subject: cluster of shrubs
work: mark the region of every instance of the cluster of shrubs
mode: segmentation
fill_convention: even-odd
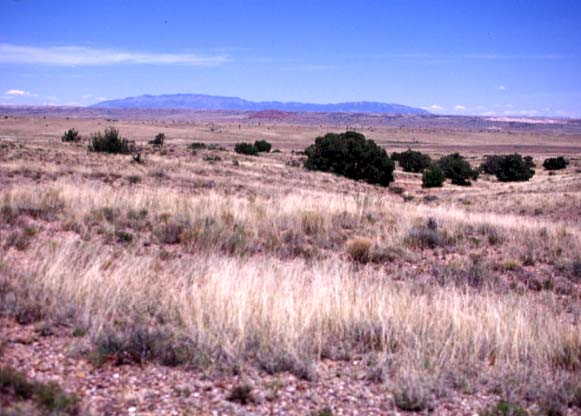
[[[428,188],[442,186],[445,180],[449,179],[454,185],[470,186],[472,181],[477,180],[481,172],[496,176],[499,181],[506,182],[528,181],[535,175],[535,164],[532,157],[516,154],[486,156],[485,161],[475,170],[466,159],[458,153],[449,154],[434,161],[426,154],[409,149],[400,153],[395,152],[390,156],[372,140],[368,140],[360,133],[349,131],[344,133],[329,133],[316,139],[314,144],[305,149],[304,153],[307,157],[304,163],[306,169],[335,173],[351,179],[362,180],[368,183],[387,186],[393,181],[394,161],[406,172],[422,173],[422,186]],[[548,170],[564,169],[569,162],[562,157],[545,159],[543,167]],[[236,150],[238,153],[257,154],[256,147],[246,143],[239,143]]]
[[[481,164],[480,169],[482,172],[496,176],[499,181],[504,182],[509,182],[528,181],[535,173],[534,169],[535,165],[531,156],[527,156],[523,157],[519,154],[515,153],[516,154],[486,156],[485,161]]]
[[[445,156],[437,161],[432,161],[429,155],[409,149],[407,151],[399,153],[396,152],[392,153],[392,159],[397,161],[402,169],[407,172],[422,173],[422,185],[427,188],[436,187],[441,187],[446,179],[450,179],[453,184],[467,186],[471,185],[471,180],[475,180],[479,177],[479,172],[471,167],[469,163],[460,154],[456,153]]]
[[[268,141],[264,140],[258,140],[253,144],[246,142],[240,142],[235,145],[235,152],[241,154],[256,156],[259,153],[263,152],[267,153],[271,151],[272,145]]]
[[[387,153],[372,140],[366,139],[364,135],[356,132],[349,131],[341,134],[330,133],[315,140],[315,144],[308,147],[305,151],[306,156],[305,167],[310,170],[315,170],[335,173],[352,179],[363,180],[369,183],[387,186],[393,181],[394,164],[393,160],[397,160],[401,167],[407,172],[423,172],[423,187],[436,187],[441,186],[446,178],[451,180],[453,184],[468,186],[471,180],[476,180],[479,175],[479,171],[471,167],[468,161],[457,153],[445,156],[434,163],[429,156],[416,151],[408,150],[401,153],[393,153],[391,159]]]
[[[447,178],[455,185],[470,186],[472,180],[477,180],[480,172],[496,176],[499,181],[504,182],[527,181],[533,177],[535,164],[531,156],[522,156],[516,153],[507,155],[488,155],[478,169],[473,169],[468,161],[458,153],[451,154],[434,161],[426,154],[409,149],[401,153],[394,152],[390,156],[372,140],[366,139],[363,134],[351,131],[343,133],[330,133],[316,138],[315,143],[302,152],[308,157],[303,164],[308,169],[334,173],[351,179],[362,180],[368,183],[387,186],[393,181],[394,161],[406,172],[422,173],[422,186],[426,188],[441,187]],[[110,127],[104,131],[91,135],[88,151],[109,153],[128,154],[135,151],[133,143],[120,136],[117,129]],[[265,140],[256,140],[254,144],[246,142],[237,143],[234,149],[236,153],[255,156],[262,152],[271,152],[272,144]],[[547,170],[557,170],[566,168],[569,163],[563,156],[545,159],[542,166]],[[79,142],[81,137],[76,129],[72,128],[65,132],[61,138],[62,142]],[[164,133],[159,133],[149,143],[156,147],[162,147],[166,138]],[[195,142],[190,145],[191,150],[206,149],[215,149],[204,143]],[[216,147],[217,150],[226,150]]]

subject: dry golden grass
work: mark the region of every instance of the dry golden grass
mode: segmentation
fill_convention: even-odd
[[[403,187],[403,196],[379,188],[285,165],[297,156],[284,153],[253,158],[209,150],[193,156],[186,148],[186,134],[162,152],[147,151],[144,165],[130,164],[127,157],[87,154],[84,148],[36,139],[6,153],[0,164],[2,179],[9,185],[0,191],[1,245],[0,254],[2,311],[19,315],[37,307],[45,319],[68,322],[87,330],[95,349],[137,350],[136,341],[146,345],[141,358],[201,366],[232,367],[256,365],[268,372],[289,370],[309,380],[315,377],[317,361],[324,358],[374,357],[378,371],[387,371],[392,381],[414,384],[405,393],[427,395],[459,378],[473,385],[515,374],[542,373],[547,386],[561,376],[577,379],[581,365],[581,332],[579,326],[579,254],[581,250],[581,228],[574,211],[579,207],[580,178],[574,166],[554,177],[540,171],[530,183],[500,184],[485,177],[469,189],[446,185],[442,190],[421,190],[419,175],[399,173],[395,184]],[[223,161],[208,163],[203,154],[220,154]],[[255,131],[245,129],[236,139],[254,136]],[[94,121],[77,122],[81,132]],[[288,133],[285,129],[272,131],[273,137]],[[437,201],[424,201],[425,196],[438,195]],[[18,233],[10,245],[7,232]],[[138,128],[149,133],[158,126]],[[25,235],[26,244],[16,244]]]

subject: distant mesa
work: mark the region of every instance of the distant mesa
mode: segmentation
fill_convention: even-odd
[[[102,101],[90,107],[105,109],[177,109],[210,110],[251,111],[307,112],[333,112],[366,113],[398,114],[411,115],[429,115],[428,111],[421,109],[398,104],[374,102],[350,102],[331,104],[321,104],[294,102],[280,102],[276,101],[264,102],[254,102],[235,97],[226,97],[196,94],[173,94],[169,95],[146,95],[115,100]]]

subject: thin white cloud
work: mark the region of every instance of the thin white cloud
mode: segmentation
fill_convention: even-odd
[[[216,66],[227,62],[231,59],[227,55],[203,56],[195,54],[163,53],[154,53],[116,50],[112,49],[102,49],[78,46],[67,46],[43,47],[24,46],[0,43],[0,63],[23,64],[40,64],[74,66],[86,66],[128,64],[184,65],[193,66]]]
[[[454,108],[454,110],[459,111],[465,111],[466,109],[466,107],[462,105],[456,105]]]
[[[497,88],[498,90],[503,91],[507,90],[507,87],[503,85],[499,85]]]
[[[14,89],[10,89],[5,92],[5,95],[12,96],[27,96],[31,95],[30,93],[24,90]]]

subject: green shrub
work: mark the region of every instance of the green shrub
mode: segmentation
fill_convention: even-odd
[[[445,180],[444,174],[440,168],[436,165],[431,165],[423,171],[422,180],[422,185],[424,188],[441,187]]]
[[[372,140],[366,139],[364,135],[356,132],[349,131],[341,134],[329,133],[321,137],[317,137],[314,144],[305,149],[307,159],[304,165],[307,169],[334,173],[352,179],[365,181],[371,184],[376,184],[387,187],[394,179],[393,174],[394,164],[385,151]]]
[[[560,156],[556,158],[549,158],[545,159],[543,163],[543,167],[547,170],[556,170],[565,169],[569,163],[570,162],[563,157],[564,156]]]
[[[73,128],[66,131],[61,138],[62,143],[63,142],[79,142],[81,139],[81,137],[76,129]]]
[[[499,155],[487,156],[485,160],[480,166],[480,170],[486,173],[495,175],[499,181],[504,182],[527,181],[536,173],[532,168],[534,164],[532,157],[528,156],[524,158],[519,154],[515,153],[510,155]]]
[[[95,134],[90,138],[89,151],[96,152],[100,152],[116,154],[129,154],[134,150],[133,147],[127,139],[120,137],[118,130],[112,127],[105,129],[104,134],[98,133]]]
[[[164,133],[158,133],[153,140],[148,143],[151,144],[155,147],[162,147],[164,144],[166,137]]]
[[[398,162],[400,166],[404,171],[409,172],[415,172],[413,173],[421,172],[428,167],[431,163],[431,158],[427,155],[417,151],[412,151],[410,148],[406,151],[398,154]]]
[[[270,152],[270,151],[272,147],[271,143],[265,140],[257,140],[259,141],[255,141],[254,146],[257,150],[259,152]]]
[[[502,156],[496,155],[486,155],[485,158],[484,162],[479,166],[480,171],[486,173],[486,174],[495,175],[499,168]]]
[[[204,143],[200,142],[194,142],[188,146],[192,150],[200,150],[208,148],[206,147],[208,146]]]
[[[250,143],[244,142],[240,142],[242,143],[237,143],[235,146],[235,153],[250,155],[255,156],[258,154],[258,150],[255,146]]]
[[[453,184],[465,186],[470,186],[471,184],[470,180],[476,180],[479,175],[478,171],[471,168],[470,164],[458,153],[454,153],[443,157],[437,162],[445,177],[451,179]]]

